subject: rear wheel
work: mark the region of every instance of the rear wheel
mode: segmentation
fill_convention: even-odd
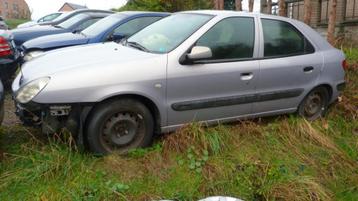
[[[299,115],[305,118],[310,121],[313,121],[319,118],[324,116],[327,111],[329,100],[329,95],[328,90],[324,87],[318,87],[310,92],[305,98],[300,105],[298,111]]]
[[[152,115],[148,108],[137,100],[129,99],[118,99],[103,103],[95,107],[87,122],[86,131],[86,137],[90,150],[97,154],[101,155],[115,152],[122,153],[126,153],[131,149],[148,146],[151,143],[154,130],[154,123]]]

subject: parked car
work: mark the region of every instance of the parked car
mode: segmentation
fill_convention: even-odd
[[[54,12],[56,13],[52,13],[42,17],[39,19],[35,21],[31,21],[23,23],[17,26],[17,28],[26,28],[30,27],[35,26],[42,23],[52,22],[53,21],[62,15],[66,13],[64,12]]]
[[[296,112],[311,121],[324,116],[329,105],[337,99],[345,83],[345,56],[341,51],[333,47],[315,31],[303,23],[292,19],[269,15],[226,11],[192,11],[174,14],[150,25],[120,44],[113,42],[61,49],[49,52],[24,64],[21,74],[16,77],[12,87],[19,115],[22,120],[33,121],[32,124],[41,124],[44,133],[56,132],[65,127],[73,133],[83,138],[93,152],[100,154],[115,152],[125,152],[130,149],[149,145],[154,133],[171,132],[190,122],[195,121],[213,124],[246,118],[250,118]],[[34,118],[27,111],[38,117]]]
[[[20,59],[20,55],[19,51],[15,48],[15,46],[11,32],[7,30],[0,30],[0,78],[4,84],[5,84],[11,80],[15,73],[18,67],[18,60]]]
[[[26,28],[22,28],[13,30],[14,39],[16,46],[21,46],[25,42],[32,39],[43,36],[47,35],[51,35],[63,33],[79,32],[85,29],[94,23],[103,18],[108,16],[113,13],[106,11],[101,12],[98,11],[94,12],[87,12],[78,14],[61,23],[57,25],[38,26]]]
[[[26,61],[31,59],[45,51],[71,46],[80,45],[110,41],[118,41],[124,38],[132,35],[147,26],[160,19],[169,15],[168,13],[145,12],[119,12],[121,13],[111,15],[101,20],[90,26],[81,32],[75,33],[67,33],[45,36],[33,39],[26,42],[21,46]]]
[[[3,17],[0,16],[0,30],[7,30],[8,28],[8,27]]]

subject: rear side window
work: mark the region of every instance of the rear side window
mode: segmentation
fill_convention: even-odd
[[[253,58],[255,35],[254,19],[249,17],[233,17],[224,19],[215,25],[198,40],[196,44],[198,46],[205,46],[211,48],[213,55],[213,57],[209,60],[239,59]]]
[[[314,52],[314,48],[309,42],[294,26],[289,23],[283,21],[266,19],[261,19],[263,29],[264,39],[264,57],[290,56],[297,55],[313,53]]]
[[[139,31],[144,28],[162,18],[160,17],[141,17],[129,21],[121,25],[114,30],[114,33],[118,33],[128,37]]]

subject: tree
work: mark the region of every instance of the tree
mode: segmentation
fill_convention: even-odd
[[[267,12],[268,14],[272,14],[272,0],[267,0]]]
[[[118,9],[113,9],[119,11],[130,10],[151,11],[156,11],[175,12],[185,10],[209,9],[212,9],[213,6],[211,1],[203,0],[128,0],[125,6],[122,7]],[[223,0],[219,0],[222,1],[223,3]]]
[[[214,8],[219,10],[223,10],[224,8],[224,0],[213,0]]]
[[[242,0],[236,0],[235,2],[235,6],[237,11],[242,11]]]
[[[282,16],[286,16],[286,5],[285,0],[279,0],[278,4],[279,2],[279,15]]]
[[[310,25],[311,22],[312,10],[311,0],[304,0],[304,22],[308,25]]]
[[[254,0],[249,0],[249,12],[253,12],[254,6]]]
[[[330,5],[330,9],[328,22],[327,39],[333,46],[335,42],[335,32],[336,18],[336,14],[337,0],[331,0],[329,1]]]

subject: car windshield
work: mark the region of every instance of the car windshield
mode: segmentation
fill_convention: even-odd
[[[61,15],[63,14],[61,13],[53,13],[55,14],[51,14],[44,17],[39,20],[41,22],[45,22],[52,21]]]
[[[60,15],[60,16],[56,18],[53,22],[58,22],[66,18],[72,14],[74,13],[72,12],[67,12]]]
[[[79,14],[59,24],[58,26],[65,29],[68,29],[79,22],[88,17],[87,16],[86,14]]]
[[[125,18],[125,16],[120,14],[114,14],[100,20],[82,31],[82,33],[88,36],[96,36],[106,30],[110,27],[114,25],[120,21]]]
[[[137,49],[147,50],[145,51],[156,53],[167,53],[171,51],[177,47],[185,40],[207,22],[214,16],[209,15],[193,14],[182,14],[176,14],[163,19],[147,27],[133,36],[129,38],[125,44],[132,46],[141,47]]]

